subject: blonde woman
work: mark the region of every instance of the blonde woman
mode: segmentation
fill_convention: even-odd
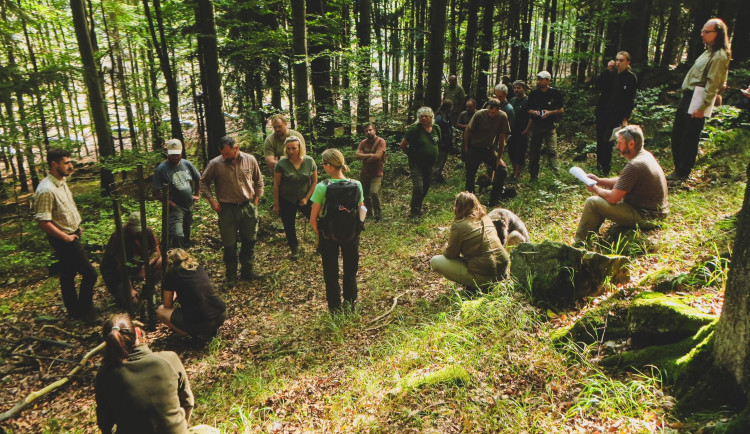
[[[400,144],[401,150],[407,154],[410,168],[413,188],[410,206],[410,217],[418,217],[422,215],[422,203],[430,187],[433,170],[438,158],[441,135],[440,127],[433,124],[434,114],[430,107],[421,107],[417,112],[417,122],[408,128],[403,139]]]
[[[288,245],[291,251],[291,259],[297,259],[299,254],[299,243],[296,233],[295,222],[298,210],[307,218],[310,219],[311,206],[310,199],[317,183],[317,168],[313,158],[306,155],[305,146],[297,137],[291,136],[285,139],[285,156],[279,160],[274,169],[274,200],[273,211],[281,217]]]
[[[213,286],[204,268],[185,250],[178,248],[170,250],[167,254],[167,271],[162,287],[163,303],[157,310],[157,314],[161,322],[177,333],[183,335],[189,335],[200,338],[208,338],[214,336],[226,317],[226,305],[219,296],[215,294]],[[179,302],[179,307],[175,307],[175,301]]]
[[[432,269],[449,279],[466,286],[470,292],[476,291],[479,286],[506,278],[509,261],[509,257],[499,238],[494,224],[487,214],[486,209],[472,192],[462,192],[457,194],[454,207],[454,221],[451,227],[448,243],[443,255],[434,256],[430,263]]]
[[[361,208],[364,204],[364,197],[362,187],[359,181],[347,179],[345,175],[349,170],[342,153],[337,149],[326,149],[322,155],[322,165],[330,180],[322,181],[318,183],[311,198],[312,204],[310,221],[318,241],[318,252],[320,252],[326,290],[326,296],[329,309],[333,314],[341,309],[341,288],[338,277],[339,273],[338,257],[340,250],[343,262],[343,300],[353,312],[357,298],[358,290],[356,276],[358,270],[359,252],[359,232],[354,233],[350,240],[342,241],[337,241],[327,225],[320,225],[319,219],[326,218],[326,194],[330,184],[350,181],[356,184],[358,188],[357,208]]]

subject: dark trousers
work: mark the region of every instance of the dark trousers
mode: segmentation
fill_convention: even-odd
[[[507,168],[503,166],[496,167],[498,156],[495,150],[488,148],[476,148],[469,147],[468,151],[464,157],[466,168],[465,190],[474,193],[475,189],[475,178],[480,165],[484,163],[488,169],[494,169],[494,176],[493,185],[491,193],[491,201],[497,200],[503,192],[504,183],[507,177]]]
[[[341,287],[339,283],[339,263],[338,261],[340,249],[343,263],[343,300],[349,303],[353,306],[357,299],[358,290],[356,276],[358,268],[359,256],[359,237],[352,241],[347,243],[339,243],[335,241],[327,239],[321,234],[319,241],[319,252],[321,256],[324,278],[326,289],[326,297],[329,309],[333,311],[341,308]]]
[[[673,160],[676,174],[681,177],[686,177],[690,175],[695,163],[698,151],[699,139],[705,123],[705,118],[693,118],[687,113],[692,97],[692,91],[683,92],[683,96],[678,105],[672,130],[671,139]]]
[[[83,315],[93,309],[93,289],[97,279],[97,272],[91,264],[79,238],[69,243],[58,238],[47,235],[47,237],[60,263],[60,284],[63,301],[69,316],[73,317]],[[76,291],[75,278],[77,274],[81,274],[82,278],[79,291]]]
[[[611,139],[613,129],[621,124],[622,119],[617,116],[613,109],[608,108],[597,109],[596,115],[597,121],[597,168],[603,176],[607,176],[611,169],[611,162],[613,151],[613,142]]]
[[[298,209],[309,221],[311,212],[311,204],[313,203],[308,201],[306,205],[302,206],[298,204],[290,202],[279,196],[279,214],[281,218],[284,229],[286,235],[287,243],[290,248],[295,248],[299,245],[296,233],[295,221]]]
[[[170,207],[169,218],[170,248],[187,248],[190,241],[191,226],[193,221],[193,207],[185,208],[177,206],[175,207]]]
[[[423,165],[410,162],[410,167],[412,183],[412,196],[410,206],[412,214],[420,214],[423,202],[424,199],[431,185],[433,169],[433,165]]]
[[[528,134],[523,136],[520,132],[514,133],[509,137],[507,147],[510,160],[516,166],[523,167],[525,164],[526,156],[528,148]]]

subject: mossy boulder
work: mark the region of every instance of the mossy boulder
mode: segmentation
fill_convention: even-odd
[[[422,372],[421,370],[411,374],[399,381],[395,389],[390,393],[397,395],[410,392],[414,390],[426,387],[432,387],[440,385],[451,386],[462,386],[467,385],[470,381],[470,376],[467,370],[461,366],[456,364],[446,366],[438,370],[430,372]]]
[[[608,285],[622,283],[629,281],[629,258],[622,256],[610,256],[575,248],[564,244],[550,241],[545,241],[539,244],[522,243],[511,252],[511,274],[525,291],[534,303],[545,302],[557,306],[570,305],[586,297],[600,295]]]
[[[627,339],[629,335],[626,321],[628,309],[631,302],[630,300],[618,300],[610,298],[606,300],[596,307],[587,312],[577,321],[571,326],[557,330],[550,335],[551,339],[556,343],[560,343],[567,340],[589,344],[603,340]]]
[[[644,292],[635,298],[628,310],[627,319],[628,331],[635,345],[641,346],[676,342],[694,335],[700,328],[713,322],[717,317],[713,315],[705,314],[694,308],[683,303],[677,298],[654,292]]]

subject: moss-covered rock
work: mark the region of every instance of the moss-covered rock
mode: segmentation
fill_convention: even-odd
[[[470,376],[467,370],[459,365],[450,365],[433,372],[417,372],[409,375],[398,382],[396,390],[400,393],[407,393],[413,390],[425,387],[440,385],[450,385],[463,386],[468,384],[470,380]]]
[[[544,302],[557,306],[569,305],[588,296],[600,295],[609,284],[623,283],[629,279],[629,258],[622,256],[609,256],[574,248],[565,244],[548,241],[538,244],[522,243],[511,252],[511,274],[535,303]]]
[[[628,310],[627,317],[627,326],[629,334],[635,345],[641,346],[676,342],[694,335],[700,328],[713,322],[717,317],[713,315],[705,314],[673,297],[668,297],[663,294],[654,292],[647,292],[641,294],[634,299]]]
[[[550,337],[556,343],[560,343],[567,340],[589,344],[600,341],[602,338],[607,339],[623,339],[628,337],[628,330],[626,324],[627,312],[631,302],[628,300],[617,300],[610,298],[591,310],[587,312],[577,321],[572,326],[555,331]]]
[[[673,269],[668,268],[664,269],[661,269],[645,276],[637,285],[650,288],[653,292],[668,293],[673,292],[675,285],[675,280],[679,274]]]

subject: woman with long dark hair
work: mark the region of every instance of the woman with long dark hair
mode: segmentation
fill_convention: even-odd
[[[112,433],[115,426],[118,433],[139,433],[143,434],[186,433],[190,414],[194,404],[194,399],[186,372],[177,354],[170,351],[152,352],[145,343],[143,331],[134,325],[127,314],[117,314],[102,324],[102,335],[106,343],[103,365],[96,376],[95,385],[97,424],[103,433]]]
[[[699,139],[705,123],[705,118],[709,116],[714,104],[717,93],[727,79],[731,53],[727,27],[725,23],[719,18],[712,18],[706,22],[701,31],[701,37],[706,49],[688,72],[682,84],[682,97],[677,108],[673,125],[671,138],[673,159],[675,167],[674,172],[667,176],[667,181],[683,181],[689,176],[694,166],[697,156]]]
[[[506,278],[509,261],[509,257],[500,240],[494,223],[488,216],[485,208],[473,193],[467,192],[462,192],[457,194],[454,207],[454,221],[451,227],[448,243],[443,255],[434,256],[430,262],[431,268],[448,279],[466,286],[470,292],[475,292],[481,286]]]

